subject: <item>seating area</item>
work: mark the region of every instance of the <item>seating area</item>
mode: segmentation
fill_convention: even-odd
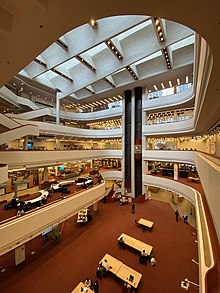
[[[84,287],[86,286],[82,283],[84,282],[80,282],[73,290],[71,293],[82,293],[80,292],[94,293],[94,291],[87,287]]]
[[[128,284],[134,288],[137,288],[142,277],[142,274],[133,269],[126,265],[122,263],[122,262],[108,254],[106,254],[102,259],[100,262],[104,266],[105,266],[108,271],[109,271],[117,277]]]
[[[143,218],[140,218],[138,222],[137,223],[138,225],[143,227],[143,229],[148,230],[146,229],[151,230],[152,230],[154,223],[154,222],[147,220]]]
[[[153,249],[153,246],[150,245],[143,242],[124,233],[122,233],[118,238],[118,242],[122,237],[124,240],[125,245],[130,247],[139,252],[141,252],[143,248],[149,256],[150,255]]]

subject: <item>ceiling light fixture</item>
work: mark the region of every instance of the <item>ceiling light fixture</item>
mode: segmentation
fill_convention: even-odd
[[[158,39],[160,42],[164,42],[165,40],[165,35],[163,29],[162,22],[161,24],[161,19],[156,17],[153,18],[154,28],[155,28]]]
[[[177,78],[177,83],[178,87],[180,84],[180,80],[181,79]]]
[[[189,83],[189,78],[190,77],[186,76],[186,83]]]
[[[163,83],[161,83],[162,90],[163,89],[165,89],[165,87]]]
[[[128,66],[126,68],[132,77],[136,80],[138,79],[138,77],[131,68],[132,67]]]
[[[172,87],[172,82],[170,80],[169,83],[170,87]]]
[[[113,87],[115,87],[115,86],[107,77],[103,79],[105,80],[105,81]]]
[[[154,85],[154,88],[157,92],[158,90],[158,89],[156,85]]]
[[[78,56],[77,54],[76,59],[79,61],[88,68],[94,72],[97,70],[92,66],[92,65],[79,55]]]
[[[60,47],[67,51],[69,49],[67,45],[60,39],[59,38],[56,42]]]
[[[107,40],[105,43],[117,58],[121,60],[122,58],[123,60],[123,57],[119,50],[118,50],[111,40]]]
[[[164,56],[166,61],[167,67],[167,69],[171,69],[171,63],[169,53],[168,48],[164,47],[162,50]]]
[[[98,23],[95,19],[91,19],[90,23],[89,23],[92,28],[96,28],[98,25]]]
[[[50,69],[55,73],[64,78],[70,81],[71,82],[73,82],[73,79],[67,76],[54,68]]]

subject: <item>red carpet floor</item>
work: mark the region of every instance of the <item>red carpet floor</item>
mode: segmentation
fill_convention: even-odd
[[[96,267],[103,256],[108,253],[144,275],[143,276],[137,292],[143,293],[147,292],[154,293],[176,293],[185,291],[180,286],[180,281],[186,278],[198,284],[198,267],[191,259],[198,261],[198,249],[196,241],[196,230],[182,221],[176,222],[174,212],[169,204],[153,200],[140,204],[136,204],[136,214],[131,214],[131,204],[121,206],[116,202],[106,204],[98,202],[98,212],[92,212],[93,221],[81,226],[75,223],[74,218],[70,219],[64,224],[60,244],[51,243],[42,249],[43,236],[37,238],[26,244],[26,262],[15,269],[14,264],[14,251],[0,257],[0,267],[6,268],[6,272],[0,272],[0,293],[36,293],[70,293],[77,284],[89,277],[96,280]],[[155,267],[139,264],[139,253],[127,249],[122,251],[117,244],[117,238],[122,232],[126,233],[142,241],[152,245],[157,263]],[[106,279],[99,280],[100,288],[99,292],[109,293],[122,291],[122,282],[110,275]],[[152,232],[144,231],[140,228],[135,226],[134,221],[142,217],[155,222]],[[196,287],[190,286],[188,292],[199,292]],[[36,254],[30,255],[32,250],[36,250]]]

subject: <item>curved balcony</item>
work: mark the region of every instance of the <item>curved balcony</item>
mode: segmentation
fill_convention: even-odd
[[[172,95],[167,96],[165,97],[147,100],[143,102],[143,110],[148,112],[154,110],[160,109],[161,110],[164,108],[170,108],[176,106],[184,107],[183,106],[183,105],[191,101],[192,102],[194,98],[194,93],[193,86],[191,86],[191,87],[182,92]]]
[[[122,129],[120,128],[116,129],[100,130],[96,130],[86,129],[76,128],[65,126],[54,124],[43,122],[31,121],[31,124],[39,127],[39,132],[42,133],[49,135],[55,135],[53,136],[59,135],[76,137],[83,138],[90,138],[94,139],[98,138],[102,139],[103,138],[118,138],[122,137]],[[22,125],[25,125],[29,123],[29,121],[27,121],[19,119],[14,119]]]
[[[143,180],[144,184],[163,188],[171,190],[183,195],[190,201],[194,204],[196,210],[197,230],[198,234],[199,256],[200,278],[200,292],[206,292],[206,276],[207,272],[211,270],[215,265],[213,252],[209,230],[208,224],[207,222],[205,210],[201,194],[196,190],[191,187],[173,180],[168,179],[149,175],[144,175]]]
[[[194,164],[194,157],[195,153],[194,151],[190,151],[166,150],[143,150],[143,152],[142,156],[143,160],[157,161],[170,162],[176,162],[183,163]]]
[[[194,118],[190,118],[190,119],[183,121],[173,122],[168,124],[166,123],[162,124],[146,125],[142,127],[144,137],[145,136],[155,136],[155,134],[158,135],[167,135],[183,133],[183,134],[186,133],[190,132],[194,130]]]
[[[122,158],[123,155],[122,150],[66,150],[64,151],[0,151],[0,161],[3,163],[7,163],[9,168],[23,168],[45,166],[49,166],[55,164],[61,164],[64,162],[71,162],[75,160],[80,160],[78,159],[86,160],[100,158]]]
[[[51,227],[55,226],[76,214],[82,209],[86,207],[90,206],[99,200],[104,196],[105,190],[105,183],[102,183],[82,192],[78,194],[56,202],[52,204],[49,204],[43,208],[34,210],[36,211],[28,213],[21,217],[7,222],[1,225],[0,226],[0,234],[5,236],[1,238],[0,255],[1,255],[19,246],[33,238],[39,235],[44,231]]]

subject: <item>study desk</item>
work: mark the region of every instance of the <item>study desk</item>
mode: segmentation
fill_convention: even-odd
[[[132,287],[137,288],[140,281],[142,277],[142,274],[138,272],[124,264],[122,264],[122,265],[118,271],[116,275],[117,277],[121,279],[125,282],[131,285]],[[131,276],[133,276],[133,280],[131,282],[130,277]]]
[[[122,265],[122,262],[120,261],[108,254],[106,254],[102,259],[100,262],[106,269],[114,274],[116,274]]]
[[[187,181],[189,181],[199,183],[200,181],[201,180],[197,177],[198,178],[194,177],[187,177]]]
[[[94,293],[94,291],[87,287],[86,288],[82,282],[80,282],[71,293],[80,293],[84,292],[83,293],[85,292],[90,293]]]
[[[135,243],[136,239],[124,233],[122,233],[118,238],[118,242],[120,238],[123,237],[124,239],[124,243],[129,246],[133,247],[134,243]]]
[[[118,237],[118,241],[121,237],[124,237],[124,243],[129,246],[136,250],[138,250],[140,253],[142,249],[145,249],[146,252],[149,256],[150,254],[153,249],[153,247],[152,246],[134,238],[124,233],[123,233]]]
[[[148,220],[142,218],[138,221],[138,225],[139,224],[146,227],[151,229],[153,226],[154,224],[155,223]]]
[[[142,249],[144,249],[148,255],[150,255],[153,249],[153,248],[152,246],[145,243],[141,241],[137,240],[137,242],[136,240],[133,246],[133,248],[141,252]]]
[[[120,261],[108,254],[106,254],[102,259],[100,262],[105,267],[115,275],[119,278],[125,282],[130,284],[132,287],[137,288],[142,276],[143,275],[133,269],[124,264]],[[130,279],[130,276],[133,276],[133,280]]]

